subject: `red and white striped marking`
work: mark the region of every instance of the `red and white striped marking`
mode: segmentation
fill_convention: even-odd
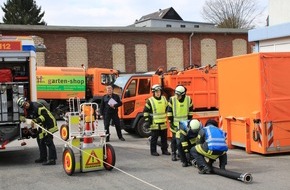
[[[267,126],[267,143],[268,147],[273,147],[274,146],[273,143],[274,139],[273,141],[273,127],[272,122],[268,122],[266,126]]]

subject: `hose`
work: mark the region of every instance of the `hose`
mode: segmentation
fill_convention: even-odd
[[[235,179],[241,181],[245,183],[251,183],[253,179],[252,175],[249,173],[239,173],[227,170],[220,169],[215,167],[212,167],[212,172],[218,175],[233,179]]]

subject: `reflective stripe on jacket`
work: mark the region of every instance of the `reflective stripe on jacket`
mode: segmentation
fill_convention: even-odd
[[[37,109],[37,113],[39,116],[35,119],[33,120],[41,126],[43,127],[51,133],[54,133],[58,131],[58,128],[57,123],[54,117],[50,111],[44,106],[38,106]],[[48,134],[47,133],[45,130],[41,129],[38,135],[39,135],[39,139],[41,139]]]

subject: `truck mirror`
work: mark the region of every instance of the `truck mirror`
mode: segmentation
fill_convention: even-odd
[[[125,97],[130,97],[130,90],[128,88],[125,92],[125,93],[124,97],[127,98]]]

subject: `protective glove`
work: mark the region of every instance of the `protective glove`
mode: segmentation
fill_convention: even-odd
[[[22,122],[25,122],[26,120],[27,119],[23,116],[20,116],[19,120]]]

